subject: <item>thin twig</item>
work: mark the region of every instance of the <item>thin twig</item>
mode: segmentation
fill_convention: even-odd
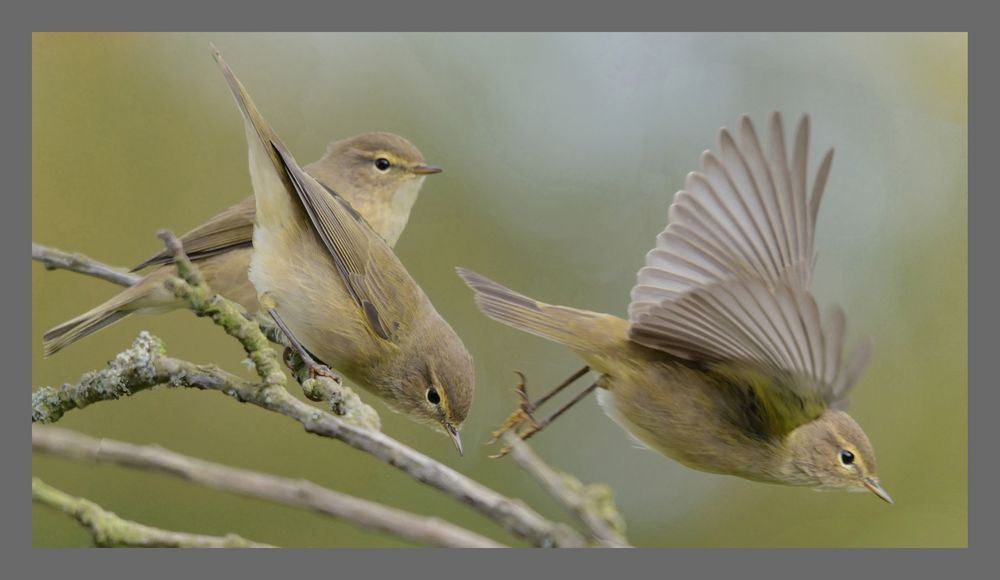
[[[208,294],[195,275],[186,280],[172,277],[169,283],[177,296],[186,300],[193,311],[210,318],[244,346],[264,384],[256,384],[209,365],[202,366],[165,356],[162,342],[144,331],[130,349],[122,353],[105,370],[85,375],[77,385],[64,385],[59,390],[46,386],[32,393],[32,422],[51,422],[59,419],[65,412],[99,401],[120,398],[158,385],[220,391],[236,399],[289,417],[301,423],[307,432],[342,441],[383,461],[416,479],[477,510],[515,536],[526,540],[537,547],[576,547],[584,545],[583,538],[568,526],[548,520],[516,499],[508,498],[399,442],[375,430],[359,426],[297,400],[284,387],[285,379],[276,355],[262,335],[258,322],[240,314],[241,309],[221,296]],[[178,272],[182,277],[191,265],[178,263]]]
[[[110,266],[78,253],[69,253],[32,242],[32,260],[42,263],[47,270],[63,269],[102,279],[123,286],[131,286],[142,278],[138,275],[129,273],[121,269]]]
[[[105,438],[97,439],[73,431],[52,427],[33,426],[32,431],[32,446],[34,450],[72,459],[114,464],[168,474],[216,489],[312,510],[349,521],[368,529],[387,533],[419,544],[446,547],[496,548],[505,546],[485,537],[435,517],[426,517],[327,489],[309,481],[291,479],[244,469],[235,468],[187,456],[152,445],[138,446]]]
[[[32,500],[50,506],[72,517],[89,530],[96,546],[104,547],[127,546],[136,547],[230,548],[270,548],[275,546],[251,541],[234,534],[229,534],[221,537],[170,531],[157,528],[124,519],[88,500],[69,495],[45,483],[35,476],[32,480]]]
[[[630,547],[624,536],[624,520],[615,507],[611,492],[607,486],[596,484],[585,485],[573,476],[554,470],[532,451],[529,445],[519,437],[511,433],[506,433],[503,437],[514,460],[540,483],[553,497],[570,510],[585,527],[591,539],[599,545],[609,547]]]

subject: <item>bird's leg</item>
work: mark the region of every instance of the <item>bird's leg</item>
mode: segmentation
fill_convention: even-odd
[[[283,357],[284,361],[289,368],[293,368],[289,363],[290,356],[293,351],[300,357],[310,373],[311,378],[318,376],[324,376],[334,381],[339,385],[343,383],[342,378],[331,371],[328,367],[317,362],[308,351],[297,339],[284,322],[274,308],[268,308],[268,313],[288,340],[290,344],[283,353]]]
[[[526,377],[519,371],[514,372],[521,378],[515,390],[520,400],[519,408],[507,418],[498,430],[492,434],[494,439],[488,444],[496,442],[500,435],[514,427],[520,425],[524,420],[529,419],[535,423],[533,412],[540,406],[584,375],[590,370],[586,366],[576,372],[536,401],[531,401],[526,389]]]
[[[590,369],[586,366],[576,372],[536,401],[532,402],[527,393],[525,376],[518,371],[521,380],[515,390],[521,400],[519,408],[506,419],[497,430],[492,433],[492,439],[489,444],[495,443],[502,434],[512,429],[516,430],[527,422],[529,424],[517,434],[522,440],[526,440],[543,429],[550,424],[558,417],[596,388],[596,382],[540,423],[534,418],[534,412],[543,404],[587,373]],[[491,457],[496,458],[506,455],[510,450],[509,445]]]
[[[586,374],[590,370],[589,366],[584,366],[569,377],[560,384],[555,387],[549,392],[541,397],[531,405],[532,409],[533,410],[540,406],[557,394]],[[524,395],[524,399],[527,399],[527,395],[525,390]],[[524,383],[522,374],[522,388]]]

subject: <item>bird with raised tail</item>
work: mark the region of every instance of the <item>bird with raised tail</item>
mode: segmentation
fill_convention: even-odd
[[[307,361],[314,356],[383,399],[393,409],[448,435],[461,454],[460,431],[473,400],[474,374],[472,360],[459,337],[438,312],[386,243],[348,202],[303,170],[264,118],[214,45],[211,51],[222,70],[244,120],[249,152],[249,167],[256,203],[250,275],[262,308],[268,312]]]

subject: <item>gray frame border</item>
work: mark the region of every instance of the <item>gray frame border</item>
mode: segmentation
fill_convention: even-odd
[[[181,0],[147,6],[121,0],[91,0],[87,2],[39,2],[6,9],[1,55],[10,83],[2,90],[4,126],[14,129],[4,148],[3,163],[8,182],[2,232],[5,264],[23,260],[29,221],[22,217],[31,210],[30,142],[31,30],[267,30],[306,31],[319,24],[337,30],[640,30],[652,28],[702,30],[960,30],[969,32],[970,67],[979,66],[981,75],[970,75],[970,110],[977,113],[977,122],[970,125],[969,142],[984,141],[998,129],[994,103],[1000,102],[994,74],[986,74],[987,55],[1000,52],[986,28],[992,20],[987,8],[964,2],[841,2],[816,4],[776,1],[744,3],[642,6],[631,0],[592,6],[534,2],[513,6],[510,1],[476,5],[455,1],[404,2],[388,0],[367,4],[246,1],[228,6]],[[261,552],[47,550],[30,548],[30,507],[26,499],[27,476],[3,477],[5,569],[44,576],[175,578],[180,574],[274,578],[275,574],[314,572],[328,575],[462,577],[559,576],[612,577],[624,574],[682,578],[693,572],[705,575],[843,577],[937,577],[987,568],[997,520],[996,469],[988,441],[996,439],[996,424],[983,416],[996,406],[997,389],[988,383],[983,368],[988,352],[987,329],[997,327],[997,308],[986,305],[985,297],[998,295],[995,277],[986,264],[997,261],[984,248],[995,247],[997,228],[985,224],[996,213],[997,195],[979,195],[970,216],[969,259],[985,267],[970,270],[969,295],[978,309],[970,321],[970,392],[976,403],[969,408],[969,453],[981,460],[970,462],[969,549],[937,550],[669,550],[548,552],[523,550],[515,552],[416,550],[288,550]],[[23,414],[16,405],[1,406],[4,456],[31,462]],[[4,350],[9,391],[31,382],[30,371],[17,362],[28,359],[29,342],[21,337]],[[23,337],[31,322],[28,308],[14,308],[4,318],[17,322],[8,336]],[[31,299],[30,285],[3,285],[6,304],[22,304]],[[987,148],[969,148],[969,167],[986,167]],[[970,192],[983,181],[983,173],[970,172]]]

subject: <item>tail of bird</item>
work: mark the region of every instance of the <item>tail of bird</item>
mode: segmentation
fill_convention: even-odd
[[[71,344],[128,316],[133,311],[120,309],[124,304],[119,304],[118,295],[107,302],[79,316],[52,328],[43,335],[43,350],[44,356],[50,356]]]
[[[609,340],[620,339],[615,332],[606,332],[622,320],[612,316],[539,302],[511,290],[477,273],[457,267],[458,274],[475,293],[476,302],[482,312],[492,319],[518,329],[564,345],[580,352],[593,351]]]
[[[175,307],[177,301],[170,292],[163,288],[163,280],[176,271],[172,268],[158,270],[148,275],[134,285],[125,289],[102,304],[82,314],[47,331],[43,336],[43,356],[51,356],[65,347],[118,321],[135,312],[152,313],[167,311]]]

